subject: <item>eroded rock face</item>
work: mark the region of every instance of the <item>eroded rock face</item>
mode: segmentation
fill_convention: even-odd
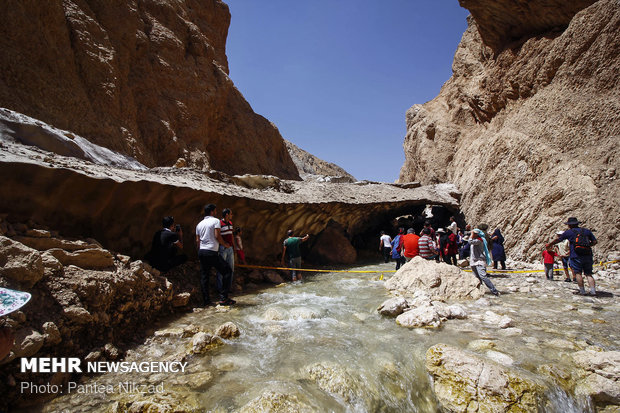
[[[214,169],[234,174],[250,173],[274,175],[290,179],[298,179],[298,174],[277,128],[266,119],[256,114],[229,78],[225,46],[230,17],[228,6],[220,0],[194,1],[139,1],[112,5],[98,0],[60,2],[11,1],[0,4],[0,45],[4,57],[0,63],[3,82],[0,87],[0,107],[9,108],[82,136],[92,142],[133,157],[147,166],[172,166],[182,157],[189,166]]]
[[[570,2],[546,0],[524,2],[498,2],[478,0],[462,0],[461,4],[469,9],[473,15],[454,57],[453,74],[435,99],[423,105],[414,105],[407,113],[407,133],[404,144],[406,160],[398,181],[453,182],[463,191],[462,208],[468,222],[475,224],[483,222],[503,230],[509,256],[517,258],[534,258],[545,240],[553,239],[555,231],[566,228],[563,224],[569,216],[576,216],[590,228],[596,228],[600,252],[618,249],[616,221],[619,214],[617,167],[620,163],[618,139],[620,135],[620,90],[617,86],[617,75],[620,64],[620,9],[616,0],[601,0],[584,9],[592,2],[587,0]]]
[[[401,188],[386,184],[335,184],[281,180],[277,177],[253,176],[232,177],[221,173],[215,174],[217,179],[195,170],[180,168],[159,168],[148,170],[130,170],[95,164],[79,159],[59,156],[39,149],[0,140],[0,174],[4,177],[0,189],[0,212],[8,214],[12,221],[33,221],[58,230],[68,237],[91,237],[98,240],[104,248],[136,258],[142,258],[150,248],[153,233],[160,229],[162,217],[172,215],[183,228],[185,252],[191,259],[196,257],[194,228],[201,219],[206,203],[215,203],[219,210],[231,208],[234,214],[233,225],[243,227],[243,242],[246,255],[252,263],[278,260],[288,228],[299,234],[311,234],[310,239],[303,245],[311,250],[314,246],[335,247],[338,251],[324,251],[316,256],[324,262],[352,263],[355,259],[356,253],[349,239],[413,208],[428,204],[441,205],[457,211],[459,194],[452,185],[442,185],[414,188]],[[43,248],[58,247],[67,252],[48,253],[64,264],[79,262],[82,256],[93,255],[100,259],[97,268],[105,268],[110,259],[96,249],[101,246],[85,242],[74,244],[19,234],[27,244]],[[332,221],[338,223],[336,232],[321,234]]]

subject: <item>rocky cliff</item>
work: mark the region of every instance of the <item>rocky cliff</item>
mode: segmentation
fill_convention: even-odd
[[[121,1],[81,0],[23,1],[9,0],[0,3],[0,48],[4,54],[0,62],[0,107],[5,107],[41,120],[58,128],[71,131],[94,143],[130,156],[147,166],[171,166],[181,157],[188,165],[202,169],[214,169],[233,174],[244,173],[270,174],[289,179],[298,179],[298,174],[278,131],[268,120],[256,114],[229,78],[225,46],[230,17],[227,5],[219,0],[151,0]]]
[[[453,182],[463,193],[462,210],[470,223],[484,222],[502,228],[507,236],[506,246],[513,257],[535,257],[546,240],[552,239],[555,231],[566,228],[563,224],[569,216],[577,216],[588,227],[595,229],[600,251],[617,249],[620,211],[618,173],[620,162],[620,5],[617,0],[563,2],[550,0],[523,2],[479,0],[461,0],[461,5],[470,10],[469,25],[454,56],[453,74],[436,98],[423,105],[415,105],[407,111],[407,133],[404,144],[406,159],[399,178],[401,182],[418,180],[424,183]]]
[[[285,139],[286,146],[293,161],[296,166],[301,177],[305,180],[321,180],[333,182],[353,182],[357,180],[345,170],[337,165],[323,160],[298,147]]]

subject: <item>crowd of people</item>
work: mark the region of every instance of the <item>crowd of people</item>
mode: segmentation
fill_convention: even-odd
[[[383,231],[381,232],[379,249],[383,254],[386,263],[391,259],[395,262],[397,271],[404,263],[418,256],[428,260],[443,261],[448,264],[458,265],[456,255],[461,259],[469,259],[469,266],[476,277],[487,286],[494,295],[498,296],[499,292],[488,278],[486,268],[493,263],[493,268],[506,270],[506,255],[503,236],[500,229],[496,228],[490,236],[487,232],[489,227],[483,223],[473,230],[469,224],[463,229],[459,228],[454,217],[450,217],[450,225],[445,228],[434,229],[429,220],[425,221],[423,229],[417,235],[412,227],[405,231],[402,227],[398,229],[397,235],[392,238]],[[556,256],[560,259],[563,266],[566,282],[571,282],[569,267],[573,275],[572,280],[578,284],[580,294],[596,295],[595,281],[592,275],[592,248],[596,243],[596,239],[590,230],[578,227],[580,223],[574,216],[564,223],[569,227],[567,231],[558,231],[556,239],[546,245],[542,253],[546,279],[552,280]],[[582,274],[587,278],[590,290],[586,293]]]

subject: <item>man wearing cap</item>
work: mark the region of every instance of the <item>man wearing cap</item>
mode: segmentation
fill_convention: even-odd
[[[546,245],[553,245],[565,240],[569,241],[570,250],[569,257],[569,265],[574,276],[577,280],[580,295],[586,295],[582,273],[587,277],[590,289],[590,295],[596,295],[595,281],[592,275],[593,260],[591,247],[597,244],[597,240],[589,229],[579,227],[580,222],[575,217],[571,217],[565,223],[570,228],[557,237],[557,239]],[[589,245],[584,248],[585,243]]]
[[[419,255],[419,241],[420,237],[415,234],[414,228],[409,228],[406,235],[403,236],[403,255],[406,261],[407,262],[411,261],[414,257]]]
[[[560,256],[562,263],[565,275],[565,282],[571,282],[571,277],[568,270],[569,266],[570,246],[569,240],[567,239],[557,244],[558,250],[558,255]],[[565,231],[559,231],[555,234],[560,237]],[[573,281],[576,282],[576,278],[573,278]]]

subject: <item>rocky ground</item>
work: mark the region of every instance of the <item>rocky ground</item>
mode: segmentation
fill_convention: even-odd
[[[564,282],[563,272],[552,281],[546,280],[540,271],[541,265],[512,262],[508,265],[521,272],[494,275],[490,278],[502,294],[498,297],[490,296],[485,286],[480,284],[473,275],[444,264],[437,264],[420,259],[410,262],[386,282],[386,287],[396,295],[382,304],[377,310],[386,316],[395,317],[396,323],[404,327],[420,329],[425,334],[432,334],[429,329],[452,329],[463,333],[472,332],[479,338],[468,343],[465,349],[446,344],[436,345],[427,350],[426,366],[433,379],[435,393],[440,403],[447,411],[462,412],[474,410],[509,411],[510,406],[517,406],[524,411],[534,411],[544,402],[545,386],[541,385],[541,378],[551,381],[568,393],[587,400],[599,411],[617,411],[620,407],[620,351],[617,333],[620,322],[618,318],[620,289],[620,253],[608,254],[609,264],[598,268],[596,275],[598,296],[579,296],[576,284]],[[582,408],[589,409],[587,402]]]

